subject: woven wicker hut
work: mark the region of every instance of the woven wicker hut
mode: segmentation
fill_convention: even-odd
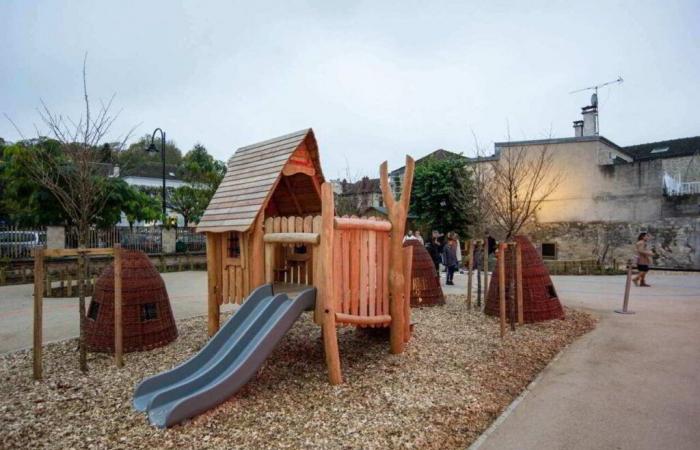
[[[123,346],[125,352],[141,351],[163,346],[176,339],[177,330],[164,282],[159,273],[144,253],[137,251],[129,251],[123,250],[122,255]],[[114,265],[109,265],[102,273],[95,283],[95,291],[89,306],[86,323],[86,342],[90,351],[114,352]]]
[[[523,315],[525,323],[531,323],[555,319],[564,317],[563,309],[548,271],[537,250],[526,236],[516,236],[515,239],[521,248],[522,259],[523,307]],[[496,266],[489,284],[488,295],[485,310],[488,315],[499,316],[498,278],[499,274],[498,266]],[[506,294],[508,299],[510,285],[509,281],[512,273],[506,260]],[[507,318],[510,313],[508,301],[506,302]]]
[[[413,246],[412,279],[411,304],[412,307],[443,305],[445,301],[441,287],[439,277],[436,272],[434,264],[429,254],[423,245],[417,239],[409,239],[404,242],[403,247]]]

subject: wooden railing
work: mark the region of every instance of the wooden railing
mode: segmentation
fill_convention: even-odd
[[[389,310],[389,231],[392,225],[386,221],[378,221],[374,218],[343,217],[334,219],[335,230],[333,244],[333,293],[337,322],[367,326],[388,325],[391,321]]]
[[[296,216],[267,218],[264,227],[265,231],[264,240],[266,244],[265,257],[265,273],[267,282],[280,282],[309,285],[313,284],[314,265],[317,258],[313,257],[318,253],[317,245],[319,240],[321,217],[308,215],[303,217]]]

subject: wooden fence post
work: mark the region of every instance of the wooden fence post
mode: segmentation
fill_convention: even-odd
[[[34,294],[33,317],[33,377],[36,381],[42,379],[42,343],[43,299],[43,280],[44,258],[44,249],[40,247],[34,248]]]
[[[615,312],[622,314],[636,314],[632,311],[628,311],[629,296],[631,287],[632,273],[632,260],[628,260],[627,265],[627,272],[625,288],[624,296],[623,301],[623,305],[622,309],[616,309]]]
[[[518,321],[519,326],[524,324],[523,297],[522,265],[522,248],[520,244],[516,242],[515,250],[516,248],[516,265],[515,269],[516,277],[516,294]]]
[[[336,299],[334,297],[336,279],[334,275],[333,264],[334,218],[334,198],[331,184],[327,182],[321,186],[322,215],[320,243],[319,249],[321,276],[316,282],[319,297],[316,302],[323,302],[323,314],[322,329],[325,357],[329,373],[329,379],[332,385],[342,384],[342,377],[337,337],[335,314]]]
[[[468,242],[468,268],[467,291],[467,296],[466,301],[468,310],[471,310],[472,306],[472,284],[474,261],[473,262],[475,240],[470,239]]]
[[[123,343],[122,288],[122,258],[120,244],[116,243],[114,245],[114,332],[114,336],[115,340],[114,344],[115,352],[115,362],[118,367],[123,367]]]
[[[507,244],[501,243],[498,250],[497,261],[499,273],[498,281],[499,303],[500,329],[501,338],[505,337],[506,323],[506,311],[505,266],[505,256]]]
[[[483,269],[484,273],[483,290],[484,294],[483,298],[484,304],[486,304],[488,293],[489,281],[488,277],[489,261],[489,251],[488,236],[486,236],[484,240],[483,249]]]

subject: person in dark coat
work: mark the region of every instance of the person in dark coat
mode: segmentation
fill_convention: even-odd
[[[425,247],[432,259],[435,267],[436,272],[439,276],[439,266],[443,247],[440,243],[436,232],[433,232],[431,240],[425,245]]]
[[[457,242],[454,238],[450,237],[447,243],[444,247],[443,252],[443,262],[447,269],[447,278],[446,285],[454,285],[453,279],[454,273],[458,270],[459,266],[459,262],[457,256]]]

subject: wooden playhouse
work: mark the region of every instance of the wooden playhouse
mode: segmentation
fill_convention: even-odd
[[[222,303],[240,303],[258,285],[278,282],[312,285],[318,288],[314,319],[322,327],[326,357],[331,383],[342,383],[336,327],[345,324],[366,327],[391,327],[391,353],[400,353],[409,339],[411,248],[402,248],[414,166],[413,160],[407,156],[402,198],[395,200],[391,192],[386,161],[381,167],[381,186],[389,221],[373,218],[335,217],[333,192],[330,183],[325,182],[321,169],[318,148],[313,130],[306,129],[238,149],[228,163],[227,173],[199,223],[198,230],[207,235],[208,291],[208,329],[211,336],[219,329],[219,308]]]

